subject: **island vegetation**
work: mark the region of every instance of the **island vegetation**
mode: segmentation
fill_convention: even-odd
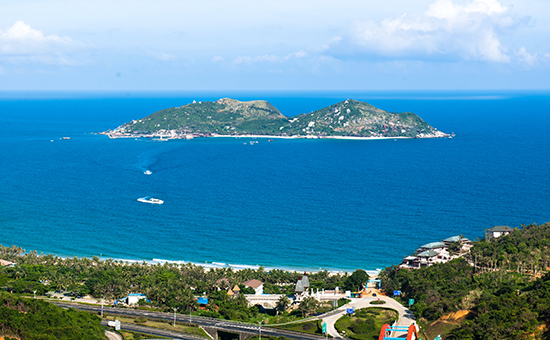
[[[132,137],[189,138],[200,136],[240,136],[247,135],[281,137],[314,137],[318,138],[329,137],[351,137],[374,138],[387,137],[422,138],[445,137],[450,135],[438,131],[413,113],[407,112],[403,113],[389,112],[377,108],[367,103],[350,99],[310,113],[306,113],[290,118],[285,116],[276,108],[267,101],[260,100],[245,102],[222,97],[219,101],[194,103],[162,110],[143,118],[131,121],[113,130],[102,132],[113,138]]]

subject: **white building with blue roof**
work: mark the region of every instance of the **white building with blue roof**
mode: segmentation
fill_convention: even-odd
[[[147,296],[145,294],[137,293],[131,293],[126,297],[119,300],[129,305],[137,304],[139,300],[143,299],[147,300]]]

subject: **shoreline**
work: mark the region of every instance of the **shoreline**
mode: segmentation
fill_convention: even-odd
[[[261,267],[268,272],[272,270],[281,270],[289,272],[299,272],[318,273],[326,270],[330,275],[343,274],[350,274],[357,269],[363,269],[370,275],[377,275],[383,268],[370,269],[358,268],[353,269],[331,268],[316,268],[304,266],[267,266],[257,265],[235,264],[220,262],[203,262],[205,263],[198,262],[179,260],[151,259],[153,260],[137,260],[117,258],[102,256],[98,256],[99,259],[103,261],[110,259],[117,261],[121,261],[129,264],[134,263],[152,265],[162,265],[166,263],[180,265],[186,265],[188,264],[201,267],[205,270],[214,269],[230,268],[233,270],[237,271],[246,269],[257,270]],[[87,256],[79,257],[80,259]]]
[[[95,134],[107,135],[111,139],[147,138],[154,139],[158,139],[163,141],[183,139],[184,140],[188,140],[196,138],[233,138],[237,139],[242,138],[254,138],[277,139],[326,139],[349,140],[382,140],[395,139],[393,140],[402,139],[423,139],[446,138],[453,138],[454,134],[449,134],[437,131],[439,133],[428,135],[421,135],[414,137],[397,136],[393,137],[387,136],[361,137],[363,136],[328,136],[308,135],[304,136],[298,135],[291,136],[269,135],[253,135],[255,134],[247,135],[221,135],[217,134],[203,135],[192,135],[188,134],[180,136],[158,134],[144,135],[133,135],[123,134],[117,135],[106,132],[100,132]]]
[[[107,260],[117,261],[122,261],[122,264],[137,264],[150,266],[167,264],[175,264],[179,266],[184,265],[191,265],[203,268],[204,272],[211,269],[230,269],[237,271],[248,269],[257,270],[261,267],[268,272],[272,270],[280,270],[288,272],[298,272],[318,273],[326,270],[330,275],[345,274],[350,274],[357,269],[364,269],[370,276],[377,275],[386,266],[380,266],[380,268],[372,269],[359,268],[347,269],[335,267],[319,267],[283,265],[271,265],[267,266],[220,262],[215,261],[207,262],[202,262],[179,260],[155,259],[131,259],[119,258],[103,255],[105,254],[86,256],[82,256],[62,254],[58,254],[51,252],[36,252],[39,257],[51,255],[66,260],[76,258],[81,259],[86,258],[91,260],[95,257],[104,262]],[[30,255],[32,251],[28,251],[21,256],[26,256]]]
[[[226,135],[213,135],[208,137],[219,138],[266,138],[289,139],[330,139],[353,140],[372,140],[395,139],[416,139],[412,137],[401,137],[403,136],[395,137],[366,137],[344,136],[288,136],[266,135],[240,135],[236,136]],[[438,137],[426,137],[429,138],[440,138]]]

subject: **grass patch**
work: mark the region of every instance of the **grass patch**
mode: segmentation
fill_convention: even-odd
[[[285,325],[277,326],[273,326],[270,328],[275,328],[310,334],[321,335],[322,335],[321,322],[320,320],[316,320],[314,321],[310,321]]]
[[[124,340],[134,340],[147,339],[151,339],[151,335],[144,334],[142,333],[120,330],[119,333],[123,335]],[[155,336],[155,339],[169,339],[165,337]]]
[[[370,304],[375,305],[381,305],[386,303],[386,301],[382,300],[373,300],[375,301],[371,301]]]
[[[336,322],[335,327],[339,332],[345,334],[346,337],[358,340],[368,340],[377,339],[384,324],[392,324],[398,317],[397,311],[391,309],[381,308],[361,308],[363,309],[356,310],[354,316],[343,316]]]
[[[432,339],[436,337],[437,335],[441,335],[442,337],[451,331],[459,326],[459,324],[446,322],[442,321],[436,321],[424,329],[424,333],[425,333],[428,339]]]
[[[177,322],[175,328],[172,322],[162,320],[145,318],[146,317],[135,317],[107,315],[105,319],[112,320],[117,319],[123,323],[138,324],[142,326],[146,326],[160,329],[173,331],[195,335],[200,337],[209,338],[205,331],[196,325],[183,322]]]

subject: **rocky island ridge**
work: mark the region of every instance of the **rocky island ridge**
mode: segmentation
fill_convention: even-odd
[[[113,138],[136,138],[143,137],[167,139],[189,139],[197,137],[245,137],[296,138],[339,138],[362,139],[400,138],[447,138],[452,136],[437,130],[412,112],[399,113],[384,111],[365,102],[349,99],[309,113],[305,113],[291,118],[285,116],[275,107],[265,100],[243,101],[227,98],[223,98],[212,102],[195,102],[186,105],[161,110],[141,119],[133,120],[118,127],[101,133]]]

